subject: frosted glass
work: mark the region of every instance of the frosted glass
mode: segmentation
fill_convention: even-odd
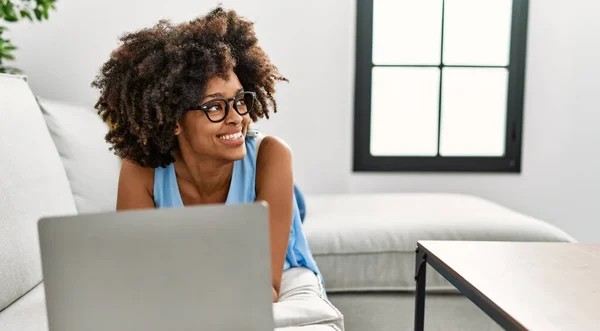
[[[441,58],[441,38],[442,0],[374,0],[373,25],[373,64],[440,64]]]
[[[466,68],[446,68],[443,72],[443,85],[442,98],[440,152],[441,156],[503,156],[505,151],[505,141],[508,71],[502,68],[496,69]]]
[[[439,89],[439,68],[409,68],[387,67],[374,67],[372,73],[371,139],[370,150],[373,156],[437,156]]]
[[[486,65],[505,66],[509,65],[510,37],[512,14],[512,0],[445,0],[444,49],[443,63],[447,65]]]

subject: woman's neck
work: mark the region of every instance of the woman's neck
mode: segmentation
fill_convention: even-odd
[[[185,191],[193,197],[195,201],[211,203],[218,202],[224,202],[227,196],[233,173],[233,162],[219,162],[213,159],[206,157],[202,157],[196,154],[188,153],[186,151],[176,150],[174,154],[175,160],[175,169],[178,179],[194,186],[196,192]]]

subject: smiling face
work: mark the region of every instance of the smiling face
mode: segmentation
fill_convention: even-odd
[[[230,72],[226,80],[219,77],[213,77],[207,83],[203,98],[198,103],[197,110],[188,111],[179,121],[175,132],[180,149],[191,151],[195,154],[213,158],[219,161],[233,161],[241,159],[245,156],[246,150],[244,142],[251,116],[244,112],[245,103],[243,98],[236,101],[229,100],[229,111],[226,115],[225,103],[215,99],[230,99],[235,98],[243,92],[243,88],[238,78],[234,72]],[[234,102],[240,112],[245,115],[240,115],[233,107]],[[219,121],[224,116],[223,120]]]

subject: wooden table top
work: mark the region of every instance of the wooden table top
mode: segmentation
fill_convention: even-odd
[[[600,330],[600,245],[571,243],[482,242],[464,241],[419,241],[418,245],[427,255],[428,262],[444,269],[451,282],[468,297],[467,292],[478,297],[480,308],[490,310],[507,320],[515,329],[536,330]]]

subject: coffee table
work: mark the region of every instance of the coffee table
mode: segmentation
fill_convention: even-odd
[[[506,330],[600,330],[600,245],[571,243],[496,242],[456,241],[418,241],[416,253],[416,279],[417,284],[415,314],[415,330],[424,330],[425,285],[426,265],[428,263],[482,310]]]

